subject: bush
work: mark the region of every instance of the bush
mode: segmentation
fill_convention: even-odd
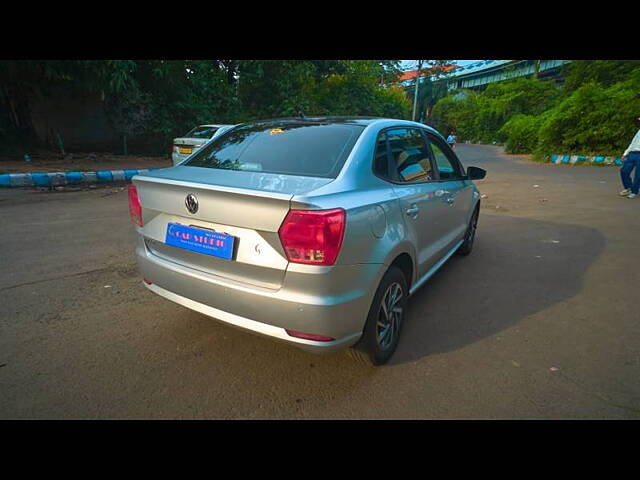
[[[439,101],[434,108],[433,113],[434,122],[438,128],[445,131],[456,130],[459,135],[460,140],[470,140],[476,142],[506,141],[505,132],[500,129],[515,115],[535,115],[543,112],[555,102],[560,92],[557,86],[552,82],[521,78],[513,80],[491,84],[481,93],[470,91],[458,92]]]
[[[476,121],[478,109],[478,93],[467,91],[461,94],[446,97],[440,100],[435,106],[432,113],[432,117],[435,128],[445,135],[451,131],[455,131],[459,141],[476,141],[477,133]]]
[[[540,128],[544,120],[545,115],[536,116],[517,114],[510,119],[498,132],[499,136],[505,139],[505,149],[507,153],[517,154],[520,153],[531,153],[536,148],[538,141]]]
[[[540,136],[536,151],[543,154],[554,153],[593,155],[620,155],[624,150],[637,130],[637,118],[640,111],[640,69],[638,69],[624,82],[620,82],[606,88],[599,84],[592,82],[580,87],[547,113],[539,132]]]
[[[636,131],[640,105],[640,62],[598,61],[594,62],[577,62],[564,71],[569,75],[564,89],[559,89],[554,82],[541,81],[534,78],[520,79],[491,84],[482,92],[458,92],[443,99],[434,107],[433,116],[436,127],[442,131],[457,130],[460,139],[476,142],[505,142],[508,153],[533,153],[544,155],[553,153],[595,155],[621,155]],[[581,75],[592,80],[586,82]]]

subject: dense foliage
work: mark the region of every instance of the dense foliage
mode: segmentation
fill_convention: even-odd
[[[484,143],[504,142],[509,153],[534,153],[541,155],[553,153],[619,155],[626,147],[638,128],[637,118],[640,114],[640,61],[576,61],[567,65],[563,71],[564,85],[560,86],[553,81],[542,81],[535,78],[522,78],[489,85],[483,92],[469,91],[455,92],[439,101],[433,109],[434,125],[442,131],[456,130],[459,140]]]
[[[127,138],[147,139],[160,152],[166,152],[173,137],[183,134],[196,125],[206,123],[238,123],[257,119],[299,115],[364,115],[406,118],[410,116],[411,104],[404,91],[396,87],[384,87],[400,73],[398,60],[345,61],[320,60],[298,61],[265,60],[138,60],[134,61],[0,61],[0,138],[3,146],[17,142],[35,141],[35,131],[31,124],[30,105],[36,95],[51,95],[55,88],[63,87],[71,97],[92,94],[101,96],[106,116],[115,131],[123,137],[125,150]]]

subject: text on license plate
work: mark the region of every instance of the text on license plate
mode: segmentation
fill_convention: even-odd
[[[232,259],[235,239],[234,236],[224,233],[207,230],[175,223],[168,223],[166,232],[165,243],[168,245],[192,251],[225,259]]]
[[[191,154],[192,152],[192,148],[187,148],[179,147],[179,153],[182,154]]]

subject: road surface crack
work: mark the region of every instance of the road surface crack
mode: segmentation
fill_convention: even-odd
[[[0,292],[22,287],[32,285],[58,280],[99,272],[111,270],[115,270],[113,266],[108,267],[104,267],[81,272],[72,273],[51,278],[37,280],[29,282],[26,282],[6,287],[0,288]]]

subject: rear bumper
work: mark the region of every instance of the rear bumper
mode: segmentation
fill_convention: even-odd
[[[236,327],[266,336],[315,352],[332,351],[353,345],[360,338],[373,296],[384,270],[380,264],[366,264],[309,269],[307,265],[286,273],[282,286],[277,290],[267,289],[209,274],[157,257],[147,250],[143,240],[140,236],[136,248],[136,256],[142,275],[153,283],[145,286],[156,294],[181,305]],[[286,329],[334,337],[334,341],[322,342],[292,337],[287,334]]]

